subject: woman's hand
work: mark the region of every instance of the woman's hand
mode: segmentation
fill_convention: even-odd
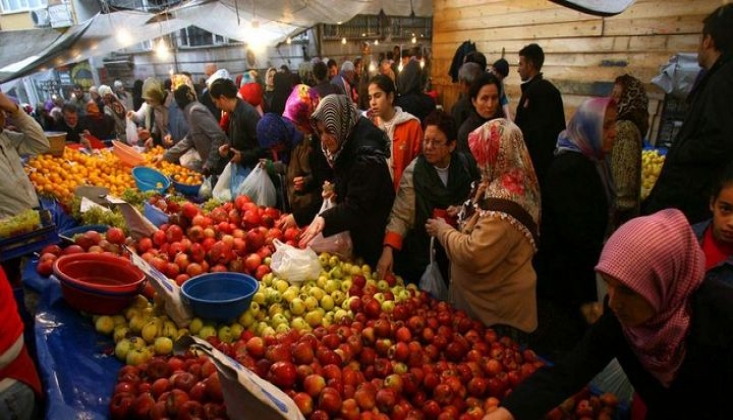
[[[148,150],[152,149],[154,146],[154,140],[152,136],[150,136],[145,140],[144,145],[145,149]]]
[[[242,159],[242,155],[241,152],[232,148],[230,148],[230,152],[231,151],[233,155],[230,161],[234,163],[241,163]]]
[[[219,152],[220,156],[225,157],[227,157],[229,153],[230,147],[228,144],[224,144],[219,147]]]
[[[460,207],[458,206],[449,206],[446,210],[447,215],[453,218],[457,217],[458,214],[460,210]]]
[[[151,161],[151,162],[153,165],[157,165],[159,163],[163,160],[163,156],[162,154],[160,155],[156,155]]]
[[[514,420],[513,414],[503,407],[499,407],[494,411],[484,416],[482,420]]]
[[[335,197],[334,185],[328,181],[325,181],[322,188],[322,197],[324,200],[336,198]]]
[[[432,219],[432,218],[427,220],[425,227],[427,232],[431,236],[437,236],[437,234],[443,230],[452,228],[446,222],[443,218],[438,218]]]
[[[171,135],[169,134],[167,134],[163,139],[163,145],[166,147],[171,147],[173,144],[173,139]]]
[[[325,219],[320,216],[316,216],[316,217],[303,234],[302,238],[299,242],[299,247],[304,248],[310,243],[313,238],[323,231],[325,227]]]
[[[278,229],[284,230],[291,227],[297,227],[297,224],[293,215],[294,214],[288,214],[288,215],[284,217],[279,221],[278,225]]]
[[[293,178],[293,187],[295,191],[301,191],[304,189],[305,181],[305,177],[299,176]]]
[[[383,279],[388,274],[392,273],[394,260],[393,255],[393,251],[392,247],[388,246],[384,246],[383,251],[379,260],[376,267],[376,272],[379,279]]]
[[[135,112],[131,110],[127,112],[126,115],[127,118],[133,120],[134,122],[135,118]]]

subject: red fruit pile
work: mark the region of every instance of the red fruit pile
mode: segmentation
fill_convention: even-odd
[[[585,387],[573,396],[567,399],[559,406],[550,411],[545,417],[546,420],[611,420],[617,418],[616,413],[619,403],[618,399],[613,393],[606,393],[599,395],[592,395],[589,388]]]
[[[213,343],[221,350],[237,360],[243,365],[282,389],[293,398],[303,414],[310,419],[338,418],[351,419],[367,417],[397,419],[415,418],[434,419],[480,419],[495,408],[503,397],[515,386],[542,364],[531,350],[520,351],[519,346],[506,337],[499,338],[494,330],[484,328],[482,324],[469,318],[465,312],[453,309],[448,303],[435,301],[426,294],[408,288],[410,296],[395,305],[391,313],[381,311],[368,287],[364,287],[354,319],[324,327],[316,327],[312,333],[301,334],[294,330],[277,336],[257,337],[245,334],[234,344]]]
[[[135,366],[125,365],[118,373],[118,380],[110,404],[110,414],[112,419],[178,419],[182,420],[193,419],[227,419],[221,386],[214,364],[205,356],[188,355],[183,357],[155,358],[146,364]]]
[[[169,216],[169,223],[163,225],[149,238],[143,238],[134,245],[136,252],[151,265],[181,285],[190,278],[206,272],[232,272],[247,273],[260,279],[271,270],[265,260],[275,251],[273,243],[275,239],[294,245],[300,230],[291,228],[284,232],[275,226],[276,221],[282,217],[278,209],[259,207],[245,196],[238,196],[234,202],[228,202],[205,213],[195,204],[187,202],[180,205],[179,211]]]
[[[104,234],[94,230],[91,230],[74,236],[74,243],[62,249],[59,245],[49,245],[43,248],[41,252],[41,256],[36,267],[37,272],[43,276],[49,276],[53,271],[53,263],[60,256],[69,254],[86,252],[93,253],[100,253],[118,256],[122,254],[123,246],[126,242],[126,236],[122,229],[116,227],[112,227]]]

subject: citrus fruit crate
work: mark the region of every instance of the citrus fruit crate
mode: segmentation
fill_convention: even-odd
[[[8,260],[36,252],[40,251],[47,245],[59,243],[61,240],[58,234],[56,226],[53,222],[51,214],[48,210],[40,210],[41,222],[41,227],[32,231],[1,240],[0,241],[0,262]]]

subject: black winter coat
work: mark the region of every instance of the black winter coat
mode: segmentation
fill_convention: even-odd
[[[351,136],[347,141],[334,166],[336,202],[337,206],[320,214],[325,219],[324,237],[348,230],[352,238],[354,249],[354,256],[364,258],[366,264],[375,266],[382,252],[382,242],[395,195],[394,188],[386,160],[389,155],[389,142],[384,132],[364,117],[360,117]]]
[[[541,72],[529,81],[521,85],[522,95],[517,107],[515,122],[521,130],[537,176],[541,186],[544,182],[545,175],[552,161],[559,133],[566,128],[563,102],[559,90],[551,83],[543,78]]]
[[[645,370],[623,334],[620,323],[611,310],[606,307],[603,315],[591,328],[575,349],[552,368],[543,368],[521,383],[502,403],[518,420],[542,418],[544,414],[583,387],[616,356],[634,388],[648,406],[647,419],[731,419],[730,396],[733,390],[733,287],[714,280],[706,280],[692,296],[690,305],[691,321],[689,333],[686,339],[686,355],[670,388],[664,388],[658,380]]]
[[[688,99],[690,104],[687,116],[678,134],[668,152],[660,175],[643,207],[644,213],[649,214],[665,208],[673,207],[682,211],[693,224],[710,218],[709,201],[713,186],[725,166],[733,160],[733,108],[730,103],[733,92],[733,54],[727,57],[721,57],[695,88]]]
[[[547,174],[545,187],[542,191],[542,216],[539,249],[535,262],[538,279],[538,295],[552,299],[570,306],[597,300],[594,268],[598,261],[602,248],[608,221],[609,205],[601,179],[594,163],[580,153],[566,152],[555,157]]]

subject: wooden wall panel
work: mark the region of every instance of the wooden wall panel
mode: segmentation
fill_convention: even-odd
[[[451,81],[448,73],[455,51],[463,41],[470,40],[476,43],[477,49],[485,54],[489,63],[499,59],[503,50],[510,65],[510,76],[504,81],[514,107],[520,98],[520,80],[516,71],[519,50],[529,43],[535,42],[542,46],[547,57],[542,72],[562,91],[568,120],[580,103],[589,97],[609,94],[614,78],[627,72],[639,78],[646,84],[649,92],[652,126],[656,125],[664,93],[651,84],[651,80],[676,52],[695,52],[700,41],[702,20],[717,7],[731,0],[638,0],[622,14],[605,18],[580,13],[545,0],[434,0],[434,16],[432,80],[445,109],[449,110],[459,96],[459,87]]]

